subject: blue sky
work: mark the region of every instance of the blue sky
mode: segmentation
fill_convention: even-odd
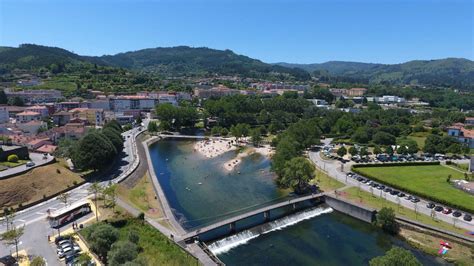
[[[228,49],[267,62],[279,62],[312,63],[336,60],[386,63],[398,63],[416,59],[432,59],[450,57],[462,57],[474,60],[474,0],[448,0],[444,1],[426,0],[344,0],[327,1],[293,0],[243,0],[239,1],[223,0],[148,0],[120,0],[116,1],[104,0],[69,0],[0,0],[0,46],[17,46],[22,43],[33,43],[64,48],[82,55],[102,55],[153,47],[185,45],[198,47],[203,46],[219,49]]]

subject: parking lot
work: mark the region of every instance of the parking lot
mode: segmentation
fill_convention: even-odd
[[[380,197],[386,196],[391,196],[397,200],[403,200],[411,202],[417,205],[421,200],[417,197],[412,195],[406,194],[403,192],[382,184],[376,182],[357,174],[349,172],[351,173],[347,173],[347,177],[351,178],[373,189],[380,191]],[[472,217],[470,214],[464,213],[458,210],[454,210],[448,207],[431,202],[427,202],[425,206],[433,211],[444,215],[451,216],[457,218],[461,218],[467,222],[472,222]]]

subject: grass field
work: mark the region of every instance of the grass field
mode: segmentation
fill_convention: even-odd
[[[474,196],[453,187],[447,180],[448,176],[451,175],[452,179],[464,179],[463,173],[447,167],[439,165],[421,165],[419,166],[398,166],[364,167],[357,168],[357,172],[370,178],[400,189],[429,199],[474,213]]]
[[[82,182],[84,180],[76,173],[72,172],[58,163],[52,164],[36,168],[24,174],[6,179],[0,181],[0,206],[5,207],[14,207],[21,203],[24,204],[33,202],[42,199],[42,198],[66,189],[76,183]]]
[[[138,245],[140,249],[138,256],[140,258],[147,262],[147,265],[198,265],[198,262],[193,257],[189,255],[157,230],[146,223],[144,223],[134,218],[128,218],[130,219],[108,222],[113,226],[118,229],[120,235],[119,240],[127,240],[130,231],[134,231],[139,237]],[[86,241],[89,238],[91,230],[100,223],[84,228],[80,233],[85,237]]]
[[[422,149],[424,148],[425,141],[427,137],[430,133],[428,132],[417,132],[410,134],[407,138],[414,140],[415,140],[419,148]]]
[[[311,181],[311,184],[318,184],[321,190],[327,192],[344,187],[345,185],[342,183],[333,178],[329,177],[326,173],[322,172],[323,171],[316,170],[315,178]]]
[[[155,200],[155,194],[154,190],[153,185],[148,175],[146,175],[139,180],[139,181],[132,189],[128,189],[123,185],[118,185],[117,193],[120,198],[128,203],[133,206],[137,208],[147,215],[152,218],[158,218],[163,216],[163,215],[160,203],[156,198]]]

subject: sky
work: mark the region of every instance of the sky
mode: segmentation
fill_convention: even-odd
[[[23,43],[32,43],[63,48],[82,55],[96,55],[113,54],[146,48],[186,45],[194,47],[206,47],[218,49],[226,49],[267,62],[316,63],[334,60],[380,63],[399,63],[417,59],[436,59],[450,57],[461,57],[474,60],[474,0],[323,0],[174,0],[113,0],[0,0],[0,46],[17,46]]]

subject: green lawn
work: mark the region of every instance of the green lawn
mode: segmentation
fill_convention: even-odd
[[[345,185],[337,180],[328,176],[327,174],[321,171],[317,170],[316,171],[315,178],[309,183],[313,184],[317,184],[319,186],[322,191],[328,192],[344,187]]]
[[[134,218],[128,218],[130,219],[110,222],[110,224],[119,230],[120,235],[119,240],[127,240],[129,231],[133,231],[137,233],[139,237],[138,246],[142,249],[138,256],[140,258],[147,262],[147,265],[197,265],[196,259],[188,254],[153,227]],[[86,240],[90,237],[91,230],[96,226],[103,222],[100,222],[85,228],[80,233],[84,236]]]
[[[457,208],[474,213],[474,196],[455,188],[447,182],[447,178],[450,174],[453,179],[464,179],[463,173],[447,167],[439,165],[421,165],[419,166],[399,166],[361,167],[353,170],[361,174],[378,181],[408,192]]]

